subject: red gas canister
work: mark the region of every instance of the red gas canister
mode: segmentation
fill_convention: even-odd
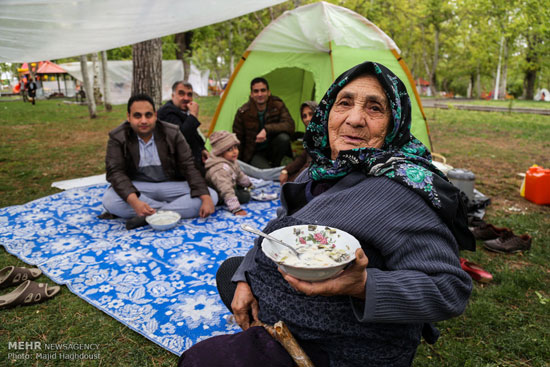
[[[534,203],[541,205],[546,204],[550,204],[550,169],[545,169],[541,167],[532,167],[526,172],[525,183],[525,198]]]

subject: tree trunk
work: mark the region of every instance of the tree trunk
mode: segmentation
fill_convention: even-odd
[[[499,97],[499,87],[501,71],[502,58],[504,41],[504,36],[501,37],[501,38],[499,54],[498,61],[497,70],[495,78],[495,86],[493,90],[493,99],[498,101]]]
[[[162,102],[162,42],[161,38],[154,39],[134,44],[132,49],[133,65],[132,95],[143,93],[149,95],[155,103],[156,108],[160,107]]]
[[[437,90],[437,77],[436,72],[438,64],[439,54],[439,41],[440,33],[439,29],[435,29],[434,46],[434,52],[431,69],[430,78],[430,86],[432,93],[433,96],[436,96]]]
[[[528,100],[533,100],[534,96],[535,85],[537,73],[537,70],[528,69],[525,73],[524,81],[525,91],[525,99]]]
[[[540,37],[536,35],[527,38],[527,50],[525,59],[526,61],[527,67],[525,71],[524,82],[524,95],[527,100],[533,100],[535,88],[537,74],[540,69],[540,56],[537,49],[537,46],[540,42]]]
[[[507,75],[508,57],[509,49],[507,45],[507,42],[504,42],[503,47],[503,61],[501,77],[500,85],[499,94],[501,98],[506,99],[507,91]]]
[[[103,78],[104,98],[104,104],[105,110],[109,112],[112,111],[112,108],[110,92],[110,82],[108,74],[108,65],[107,52],[102,50],[101,54],[102,74]]]
[[[183,64],[184,72],[184,81],[188,81],[190,73],[190,63],[189,59],[192,55],[192,49],[191,45],[193,34],[192,30],[186,32],[182,32],[175,35],[175,42],[178,47],[176,54],[178,59],[182,60]]]
[[[482,93],[481,78],[481,74],[479,65],[477,65],[476,72],[476,90],[477,98],[481,98]]]
[[[84,90],[86,94],[86,99],[88,107],[90,118],[97,118],[96,111],[96,105],[93,96],[93,88],[90,81],[87,64],[87,55],[81,55],[80,58],[81,69],[83,80],[83,84]]]
[[[100,104],[102,100],[101,89],[99,74],[99,70],[98,57],[97,53],[92,53],[91,56],[92,63],[92,67],[93,75],[92,73],[93,87],[93,95],[96,106]]]

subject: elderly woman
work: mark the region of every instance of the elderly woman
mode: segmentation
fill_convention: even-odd
[[[282,207],[277,218],[268,223],[264,231],[268,233],[283,227],[304,224],[326,225],[346,231],[358,239],[362,248],[357,250],[355,262],[338,276],[329,280],[314,283],[299,280],[284,273],[261,250],[262,238],[257,239],[254,247],[243,259],[229,258],[218,271],[218,286],[223,302],[230,305],[236,320],[245,331],[234,335],[215,337],[197,344],[182,355],[182,366],[212,365],[241,366],[292,366],[285,353],[269,343],[261,328],[249,326],[254,319],[270,324],[283,320],[316,366],[410,366],[422,336],[433,344],[439,335],[431,323],[460,315],[466,307],[472,286],[471,279],[460,267],[458,248],[471,248],[476,244],[467,228],[466,214],[458,192],[432,164],[430,153],[410,132],[411,106],[405,86],[392,72],[380,64],[365,62],[342,74],[328,90],[307,129],[303,143],[314,161],[295,182],[283,185],[281,197]],[[229,279],[237,284],[233,294]]]

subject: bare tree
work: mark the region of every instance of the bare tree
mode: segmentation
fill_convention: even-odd
[[[104,98],[104,104],[105,110],[109,112],[112,111],[112,108],[110,92],[110,83],[108,75],[108,63],[107,54],[106,50],[101,52],[102,74],[103,78]]]
[[[157,108],[161,105],[162,101],[162,42],[161,38],[154,39],[134,44],[132,49],[133,65],[132,95],[140,93],[144,93],[151,96]]]
[[[183,32],[175,34],[175,42],[179,49],[175,52],[178,59],[182,60],[184,69],[184,81],[188,81],[190,73],[190,63],[189,59],[192,55],[192,49],[191,44],[193,36],[193,31],[186,31],[188,32]]]
[[[80,58],[81,70],[82,74],[83,84],[84,90],[86,94],[86,97],[90,118],[97,118],[96,109],[96,105],[93,96],[93,89],[90,81],[87,64],[87,55],[81,55]]]
[[[99,73],[98,56],[95,52],[91,54],[92,68],[93,91],[93,96],[96,106],[100,104],[102,99],[100,82]]]

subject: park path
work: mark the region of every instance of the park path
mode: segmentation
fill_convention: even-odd
[[[550,109],[516,107],[508,108],[510,107],[492,106],[488,106],[465,104],[458,104],[454,102],[450,103],[446,101],[430,99],[423,99],[422,104],[424,108],[431,108],[448,109],[452,108],[462,110],[482,111],[487,112],[505,112],[524,113],[546,115],[550,115]]]

